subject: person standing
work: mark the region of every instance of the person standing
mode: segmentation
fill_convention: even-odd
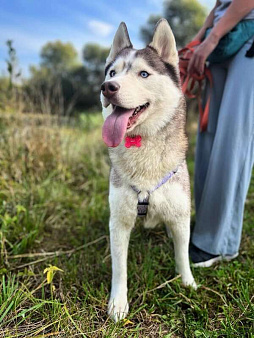
[[[246,53],[250,48],[254,39],[254,34],[234,56],[221,63],[210,63],[209,67],[213,80],[213,88],[206,88],[205,97],[211,91],[211,98],[207,131],[198,132],[195,165],[195,196],[196,222],[192,234],[190,248],[190,255],[194,266],[207,267],[223,259],[230,260],[237,257],[240,245],[245,201],[251,177],[254,158],[254,58],[246,57]],[[243,20],[254,20],[254,0],[219,0],[207,18],[203,26],[194,39],[203,41],[195,50],[189,63],[188,72],[200,74],[204,72],[205,63],[208,57],[215,49],[222,37]],[[210,34],[205,38],[206,29],[212,27]]]

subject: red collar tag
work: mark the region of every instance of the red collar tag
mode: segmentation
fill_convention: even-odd
[[[125,147],[128,148],[132,147],[133,146],[137,147],[141,147],[141,139],[142,139],[140,135],[139,135],[132,137],[126,136],[125,141]]]

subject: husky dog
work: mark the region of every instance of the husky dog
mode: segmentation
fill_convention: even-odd
[[[134,226],[137,214],[144,216],[144,226],[151,228],[163,222],[172,235],[174,244],[176,267],[177,272],[181,274],[183,285],[196,287],[189,265],[188,249],[190,233],[190,192],[189,177],[186,162],[187,139],[185,131],[186,114],[185,109],[185,103],[181,90],[178,65],[178,55],[174,37],[168,22],[162,18],[157,24],[152,41],[146,48],[139,50],[133,49],[125,23],[121,23],[114,38],[110,53],[106,61],[105,80],[101,87],[101,99],[103,107],[104,124],[102,134],[104,141],[109,148],[109,154],[111,162],[109,203],[110,203],[110,237],[113,273],[111,294],[108,307],[108,313],[116,321],[125,317],[128,313],[127,288],[127,251],[131,231]]]

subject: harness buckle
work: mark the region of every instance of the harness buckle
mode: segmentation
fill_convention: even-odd
[[[138,198],[137,209],[137,216],[140,217],[144,217],[146,216],[148,211],[149,201],[150,194],[148,191],[148,196],[142,201],[141,202]]]
[[[141,202],[139,201],[137,205],[137,215],[140,217],[145,217],[147,214],[149,203],[150,202],[144,202],[146,201]]]

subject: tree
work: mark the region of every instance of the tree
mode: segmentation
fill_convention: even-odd
[[[77,58],[78,54],[74,46],[70,43],[64,43],[60,41],[56,41],[54,42],[48,42],[42,49],[40,54],[41,60],[41,66],[46,68],[50,70],[53,74],[65,72],[73,67],[79,63]]]
[[[84,46],[83,51],[83,58],[85,65],[89,68],[93,70],[97,70],[96,69],[100,71],[104,68],[106,59],[109,53],[109,48],[106,48],[94,43],[89,43]]]
[[[35,66],[30,66],[31,78],[26,82],[25,89],[26,97],[32,109],[38,112],[70,116],[73,112],[78,100],[81,90],[72,79],[71,75],[74,69],[78,68],[82,64],[78,62],[78,53],[71,43],[64,43],[60,41],[53,42],[49,42],[43,46],[40,54],[41,62],[39,67]]]
[[[177,46],[180,48],[182,47],[192,40],[192,39],[204,22],[207,14],[206,8],[201,5],[197,0],[166,0],[164,3],[163,15],[168,21],[172,29],[176,39]],[[153,15],[148,18],[147,25],[141,28],[141,36],[143,40],[147,43],[151,41],[153,33],[154,28],[156,23],[160,17],[157,15]]]
[[[95,44],[88,44],[83,47],[83,64],[77,62],[77,53],[73,46],[69,43],[58,42],[50,42],[43,46],[41,53],[41,61],[40,66],[34,66],[30,67],[31,77],[26,83],[26,95],[33,110],[40,112],[61,115],[69,116],[76,111],[83,111],[87,109],[99,108],[100,104],[99,96],[101,84],[104,78],[104,70],[105,60],[110,50]]]
[[[104,80],[104,72],[105,62],[107,57],[109,53],[109,49],[96,44],[90,44],[85,45],[83,49],[83,58],[85,66],[88,71],[87,83],[86,83],[89,89],[90,95],[90,102],[92,102],[92,97],[94,101],[94,105],[98,107],[100,104],[99,95],[100,97],[100,89],[101,85]]]
[[[9,77],[3,76],[0,77],[0,110],[16,111],[20,111],[21,101],[21,70],[19,69],[18,62],[17,54],[13,44],[13,40],[7,40],[6,43],[8,50],[8,56],[6,61],[8,76]]]
[[[141,27],[140,31],[141,39],[147,44],[149,44],[152,40],[154,29],[156,24],[162,16],[158,15],[150,15],[150,16],[147,21],[147,23],[145,26]]]
[[[9,86],[11,90],[12,88],[15,83],[21,75],[21,70],[17,71],[18,63],[18,61],[15,48],[13,46],[13,41],[11,40],[7,40],[6,44],[8,48],[8,59],[6,60],[7,66],[7,70],[9,74]]]

